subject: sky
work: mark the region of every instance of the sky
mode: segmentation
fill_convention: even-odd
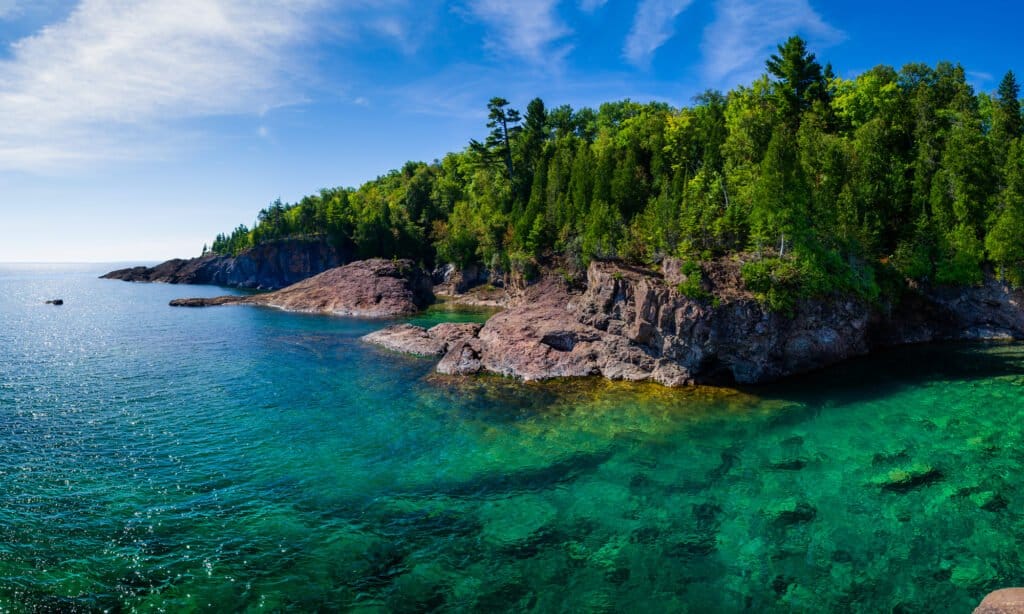
[[[522,110],[531,98],[541,96],[548,105],[596,106],[610,100],[663,101],[682,107],[707,88],[726,90],[757,78],[774,46],[796,32],[808,40],[821,61],[831,61],[840,76],[851,77],[876,65],[949,60],[962,64],[976,90],[993,92],[1005,71],[1024,72],[1024,6],[1010,0],[857,0],[397,0],[0,0],[0,262],[146,262],[197,255],[216,234],[253,221],[258,210],[278,198],[288,203],[325,187],[356,186],[410,160],[431,161],[486,135],[486,101],[500,95]]]

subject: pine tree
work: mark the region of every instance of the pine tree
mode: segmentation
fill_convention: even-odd
[[[1001,166],[1005,163],[1010,146],[1013,141],[1021,136],[1022,131],[1021,107],[1019,98],[1020,94],[1020,88],[1012,71],[1008,71],[1004,77],[998,89],[996,104],[993,110],[991,139],[997,164]]]
[[[827,87],[821,65],[817,62],[815,54],[809,52],[805,41],[798,36],[794,36],[778,47],[778,54],[773,54],[765,63],[770,74],[777,78],[778,92],[787,112],[787,117],[790,121],[799,122],[800,113],[810,108],[816,100],[827,100]]]
[[[488,122],[486,126],[492,130],[483,144],[477,141],[471,141],[471,148],[489,158],[496,156],[504,162],[509,181],[514,183],[515,177],[511,143],[513,139],[522,129],[520,123],[522,119],[520,114],[517,110],[508,108],[509,101],[500,97],[493,97],[488,104]]]

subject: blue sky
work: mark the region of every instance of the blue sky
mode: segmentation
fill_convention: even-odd
[[[432,160],[483,135],[486,100],[499,94],[521,108],[534,96],[576,107],[625,98],[683,105],[708,86],[725,90],[760,75],[764,59],[778,42],[797,32],[844,77],[883,63],[960,61],[977,89],[993,91],[1007,69],[1023,72],[1024,44],[1019,34],[1024,8],[1011,1],[741,0],[280,0],[0,0],[0,261],[145,261],[197,254],[204,242],[242,222],[251,224],[258,209],[279,197],[289,202],[323,187],[361,183],[409,160]]]

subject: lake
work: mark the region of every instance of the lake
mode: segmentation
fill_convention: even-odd
[[[680,390],[590,380],[527,385],[494,377],[455,379],[433,375],[431,361],[402,356],[363,344],[358,338],[386,323],[292,314],[257,308],[170,309],[170,298],[225,294],[224,288],[134,284],[95,279],[114,265],[0,265],[0,612],[249,610],[692,612],[773,611],[970,611],[989,590],[1023,583],[1024,346],[1016,344],[923,346],[890,351],[772,386],[739,390],[696,388]],[[436,311],[412,319],[418,323],[480,320],[481,314]],[[63,298],[60,308],[42,302]]]

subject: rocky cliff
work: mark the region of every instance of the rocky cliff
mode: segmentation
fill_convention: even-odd
[[[259,290],[275,290],[291,285],[344,263],[345,259],[324,238],[290,239],[264,244],[245,251],[236,256],[207,255],[199,258],[170,260],[154,267],[136,267],[118,270],[106,274],[102,278],[138,282],[159,282],[177,284],[208,284]]]
[[[369,259],[334,268],[275,292],[245,296],[224,296],[212,298],[188,298],[171,301],[171,306],[200,307],[230,305],[258,305],[296,312],[371,318],[387,318],[413,314],[433,302],[431,278],[409,260]]]
[[[912,292],[893,307],[872,306],[863,301],[840,298],[801,302],[791,316],[769,312],[743,288],[737,263],[725,261],[705,265],[701,282],[704,291],[717,301],[696,300],[682,295],[675,289],[684,278],[678,262],[669,260],[660,273],[601,261],[590,264],[585,291],[572,290],[560,277],[550,276],[527,289],[511,308],[491,318],[477,334],[446,342],[447,350],[437,369],[448,374],[491,372],[527,380],[600,375],[611,379],[658,382],[672,386],[691,384],[761,383],[816,369],[867,353],[878,346],[945,340],[1024,338],[1024,296],[992,280],[979,288]],[[371,341],[379,343],[388,333],[384,331]],[[387,345],[400,350],[400,341]]]

